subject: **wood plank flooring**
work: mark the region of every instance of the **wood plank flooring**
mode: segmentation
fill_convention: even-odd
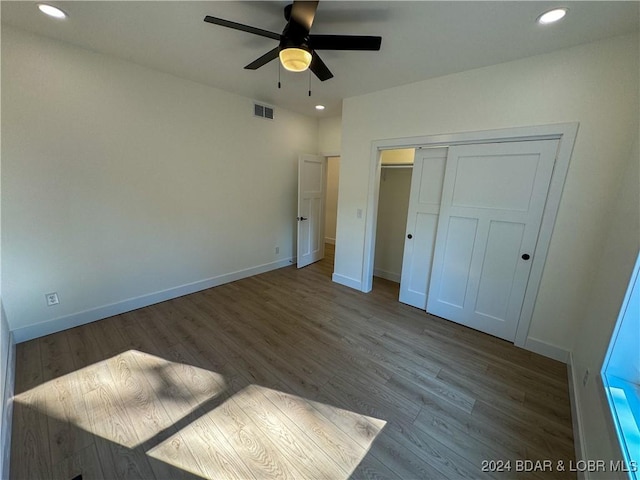
[[[506,342],[438,318],[397,302],[398,285],[376,278],[373,293],[363,294],[331,282],[333,255],[329,245],[327,259],[303,269],[288,267],[18,345],[11,464],[11,479],[70,479],[82,473],[84,479],[238,479],[377,478],[394,479],[575,478],[569,471],[517,471],[517,460],[575,462],[565,365],[514,347]],[[511,471],[495,472],[495,466],[511,460]]]

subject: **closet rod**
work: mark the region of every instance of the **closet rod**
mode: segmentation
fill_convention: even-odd
[[[412,168],[414,164],[410,163],[403,163],[401,164],[381,164],[381,168]]]

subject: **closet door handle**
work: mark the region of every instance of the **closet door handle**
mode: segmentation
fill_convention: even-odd
[[[530,255],[525,253],[526,254],[524,254],[520,257],[524,260],[528,260],[530,259]]]
[[[412,239],[412,234],[408,234],[407,237],[408,239]]]

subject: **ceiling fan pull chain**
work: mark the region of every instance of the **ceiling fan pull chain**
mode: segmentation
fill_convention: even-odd
[[[281,65],[279,61],[278,63],[278,89],[282,88],[281,87]]]
[[[311,94],[311,71],[309,68],[308,72],[309,70],[309,77],[308,75],[309,81],[309,86],[308,95],[310,98]]]

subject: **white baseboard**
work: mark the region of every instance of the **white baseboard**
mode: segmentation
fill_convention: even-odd
[[[379,269],[374,269],[374,276],[380,277],[396,283],[400,283],[401,278],[401,274],[387,271]]]
[[[111,304],[57,318],[36,324],[19,328],[13,331],[16,343],[19,343],[64,330],[158,303],[245,278],[288,266],[295,262],[295,258],[288,258],[278,261],[253,267],[195,282]]]
[[[559,347],[531,337],[528,337],[526,341],[524,348],[530,351],[561,362],[567,364],[569,356],[569,351],[563,349]]]
[[[362,291],[362,285],[360,280],[355,279],[345,276],[339,274],[333,273],[332,277],[332,281],[339,284],[358,290]]]
[[[580,381],[576,373],[573,363],[573,354],[569,352],[567,365],[567,369],[569,384],[569,390],[571,413],[575,454],[577,461],[586,460],[586,455],[584,451],[585,441],[583,437],[583,427],[581,411],[579,399],[577,394]],[[585,480],[585,474],[580,468],[577,474],[579,480]]]
[[[325,237],[324,240],[325,243],[328,244],[335,245],[335,238],[333,238]]]

